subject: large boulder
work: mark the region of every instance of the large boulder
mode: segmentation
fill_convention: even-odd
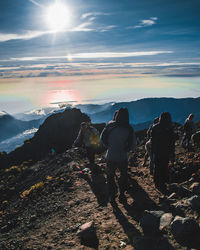
[[[50,153],[52,148],[54,149],[56,153],[62,153],[72,145],[78,133],[80,126],[81,122],[90,122],[90,118],[85,114],[84,114],[78,109],[66,109],[64,112],[60,113],[53,114],[47,118],[44,122],[39,128],[33,138],[28,140],[24,142],[24,145],[18,148],[9,154],[8,155],[9,161],[9,165],[14,164],[19,164],[24,161],[30,159],[34,161],[39,160],[44,157],[49,153]]]
[[[172,221],[171,226],[171,231],[176,241],[182,245],[187,246],[192,248],[196,248],[200,246],[200,236],[199,238],[200,232],[200,228],[198,224],[194,219],[187,217],[184,218],[179,216],[176,216],[174,220]]]
[[[164,211],[147,211],[147,209],[144,213],[144,214],[140,221],[140,226],[142,227],[144,234],[154,234],[158,232],[159,232],[160,224],[160,219],[161,217],[164,213]]]

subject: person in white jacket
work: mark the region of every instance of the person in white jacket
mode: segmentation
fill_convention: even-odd
[[[128,152],[136,146],[136,139],[134,131],[132,127],[129,123],[129,114],[127,108],[121,108],[118,112],[115,121],[109,123],[103,130],[101,135],[101,139],[103,143],[107,148],[106,156],[107,164],[107,178],[109,190],[110,197],[110,201],[114,203],[117,189],[115,182],[115,172],[118,168],[120,172],[119,187],[120,191],[119,202],[126,202],[125,191],[127,190],[128,176],[127,172],[128,168]]]

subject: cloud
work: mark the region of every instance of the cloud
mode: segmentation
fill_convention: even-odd
[[[72,29],[69,31],[75,32],[79,31],[86,32],[94,31],[94,29],[88,27],[93,23],[90,21],[88,22],[83,23]]]
[[[88,12],[90,13],[85,13],[81,15],[81,19],[85,19],[89,17],[94,17],[102,15],[103,16],[112,15],[110,13],[96,12]]]
[[[32,65],[27,65],[16,67],[11,70],[10,66],[4,67],[0,69],[1,78],[22,78],[45,77],[53,76],[74,77],[87,77],[91,76],[96,79],[107,77],[122,77],[120,78],[129,77],[145,77],[150,74],[155,76],[164,77],[200,77],[200,62],[191,62],[187,63],[179,62],[169,62],[165,63],[155,62],[138,62],[134,63],[128,62],[124,63],[114,62],[97,62],[73,62],[57,63],[49,64],[43,63]]]
[[[43,5],[34,0],[28,0],[35,5],[41,7],[45,7]]]
[[[84,53],[70,54],[70,56],[56,56],[36,57],[27,57],[15,58],[11,58],[7,61],[39,61],[46,60],[65,59],[89,59],[116,58],[138,57],[143,56],[152,56],[162,54],[170,54],[174,52],[172,51],[140,51],[136,52],[104,52],[88,53]]]
[[[110,31],[110,30],[118,27],[119,26],[113,25],[108,25],[110,26],[106,26],[98,30],[101,32],[105,32]]]
[[[7,33],[0,33],[0,42],[4,42],[12,40],[18,40],[16,39],[23,40],[27,40],[39,37],[45,35],[54,33],[55,32],[48,30],[50,31],[27,31],[27,32],[23,34]]]
[[[152,17],[148,19],[140,20],[140,21],[138,25],[132,26],[127,27],[127,29],[135,29],[139,28],[148,27],[153,25],[157,23],[156,22],[158,19],[158,17]]]
[[[116,25],[107,25],[109,26],[102,25],[98,26],[94,26],[94,21],[98,15],[110,15],[109,13],[93,12],[89,13],[86,13],[82,14],[81,19],[84,19],[84,22],[83,22],[78,25],[74,27],[63,30],[58,31],[52,30],[29,30],[22,33],[0,33],[0,42],[6,42],[12,40],[28,40],[40,37],[46,35],[58,33],[75,32],[105,32],[117,27]],[[45,7],[42,5],[34,0],[28,0],[31,2],[35,5],[39,6],[40,7]]]
[[[52,30],[45,30],[43,31],[28,31],[24,33],[19,34],[13,33],[0,33],[0,42],[6,42],[12,40],[29,40],[35,38],[37,38],[42,36],[51,34],[55,34],[56,32]],[[108,31],[118,26],[113,25],[102,27],[91,28],[90,26],[94,24],[91,22],[95,19],[94,18],[90,18],[87,22],[84,22],[73,28],[65,30],[59,31],[58,31],[59,33],[72,32],[90,32],[94,31],[99,32],[103,32]]]

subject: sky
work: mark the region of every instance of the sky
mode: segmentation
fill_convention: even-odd
[[[0,0],[0,111],[4,110],[10,113],[19,113],[39,107],[44,107],[66,102],[77,103],[100,103],[114,101],[129,101],[149,97],[200,97],[200,21],[199,17],[200,9],[200,0],[192,0],[92,0]]]

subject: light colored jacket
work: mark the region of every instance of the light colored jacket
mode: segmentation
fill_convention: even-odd
[[[91,126],[87,129],[87,130],[83,132],[80,130],[78,135],[75,141],[74,142],[75,145],[83,144],[87,147],[89,147],[94,146],[92,145],[99,146],[100,144],[100,135],[97,129]],[[83,138],[81,138],[82,136],[82,132],[83,134]]]
[[[128,153],[125,149],[125,147],[129,134],[129,129],[125,127],[114,127],[109,133],[107,140],[108,144],[108,148],[106,154],[106,159],[107,161],[116,162],[124,162],[128,161]],[[133,140],[131,149],[134,149],[136,146],[136,137],[134,131],[133,134]]]

